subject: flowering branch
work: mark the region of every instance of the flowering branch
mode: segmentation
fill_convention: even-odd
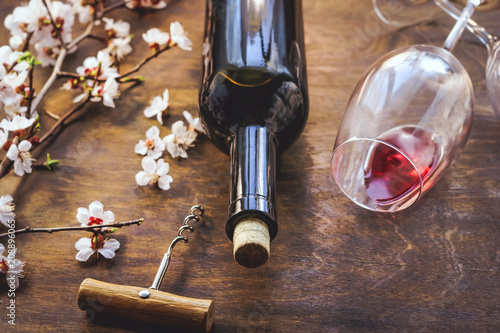
[[[16,230],[13,232],[0,234],[0,238],[8,236],[10,234],[19,234],[28,233],[43,232],[51,234],[55,232],[66,231],[93,231],[104,228],[120,228],[133,225],[137,225],[140,226],[145,220],[144,218],[140,218],[140,219],[128,221],[124,221],[112,223],[96,225],[84,226],[57,227],[51,228],[32,228],[28,226],[24,228]]]
[[[120,79],[128,76],[137,72],[146,64],[153,59],[157,57],[162,53],[170,49],[172,45],[168,44],[166,46],[153,53],[153,54],[143,59],[132,69],[128,72],[124,74],[119,77]]]

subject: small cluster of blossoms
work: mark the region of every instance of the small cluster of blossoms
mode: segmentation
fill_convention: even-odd
[[[107,43],[106,48],[98,52],[97,56],[88,57],[84,61],[82,66],[77,67],[75,75],[63,85],[62,90],[68,90],[77,89],[83,92],[73,100],[76,104],[84,99],[91,93],[91,101],[96,102],[103,101],[103,105],[113,108],[115,107],[114,99],[118,98],[120,94],[118,89],[120,83],[127,82],[127,78],[123,75],[119,74],[117,67],[119,61],[132,52],[130,29],[130,24],[123,21],[118,21],[108,18],[104,18]],[[170,33],[163,32],[156,28],[149,29],[143,36],[144,41],[147,42],[151,50],[156,53],[171,47],[178,46],[185,50],[191,50],[192,44],[182,26],[179,22],[172,22],[170,26]],[[161,124],[161,114],[152,113],[157,109],[162,108],[166,100],[168,105],[168,96],[163,98],[155,99],[150,112],[152,116],[156,114]]]
[[[115,257],[115,252],[120,248],[120,243],[115,239],[104,238],[108,233],[113,233],[118,229],[114,228],[95,228],[91,237],[83,237],[76,242],[75,247],[78,252],[76,255],[76,259],[80,261],[86,261],[95,253],[100,254],[107,259],[111,259]],[[81,226],[93,226],[112,223],[114,222],[115,217],[112,211],[104,211],[103,204],[98,201],[95,201],[90,204],[88,209],[84,207],[78,208],[76,217]]]
[[[178,121],[172,125],[172,133],[164,138],[160,138],[160,129],[156,126],[152,126],[145,134],[146,138],[137,143],[134,150],[137,154],[145,156],[142,160],[142,165],[143,171],[138,172],[135,177],[136,181],[139,186],[156,185],[161,189],[166,190],[170,189],[173,178],[168,174],[170,165],[161,157],[166,149],[173,158],[188,158],[186,150],[192,146],[199,133],[203,132],[200,122],[198,118],[194,119],[188,111],[184,111],[184,115],[189,123],[187,128],[183,121]],[[144,41],[148,43],[150,49],[155,53],[176,46],[188,51],[192,50],[192,43],[188,37],[182,26],[179,22],[173,22],[170,26],[170,33],[163,32],[155,28],[149,30],[142,35]],[[163,125],[163,117],[168,114],[169,104],[169,92],[167,88],[162,95],[153,98],[150,105],[144,110],[144,114],[147,118],[156,117],[159,123]]]
[[[0,122],[0,148],[6,152],[6,157],[14,162],[14,171],[18,176],[22,176],[26,173],[31,173],[31,167],[33,159],[30,152],[33,146],[37,145],[39,141],[37,137],[32,136],[36,132],[37,118],[37,114],[28,110],[29,103],[33,96],[28,80],[29,73],[32,69],[36,62],[33,56],[28,52],[13,51],[10,46],[2,46],[0,49],[0,105],[4,111],[4,118]]]
[[[204,133],[199,118],[194,118],[187,110],[182,113],[190,126],[186,127],[185,123],[181,120],[174,123],[171,128],[172,133],[166,136],[162,139],[160,136],[160,130],[157,126],[153,126],[145,132],[145,139],[140,140],[136,145],[134,150],[136,154],[145,156],[142,161],[143,170],[136,174],[136,181],[139,186],[143,186],[157,184],[162,190],[168,190],[173,179],[168,173],[170,165],[161,158],[165,150],[170,154],[172,158],[187,158],[187,149],[194,146],[193,144],[200,133]],[[145,116],[149,118],[156,115],[159,122],[163,125],[162,116],[167,112],[169,105],[169,94],[167,88],[162,96],[158,96],[153,99],[151,105],[147,107],[144,111]]]
[[[31,0],[26,4],[15,8],[14,11],[5,18],[4,23],[5,27],[10,31],[11,35],[9,43],[13,49],[17,49],[28,40],[29,44],[33,46],[37,53],[37,59],[41,62],[42,66],[55,65],[55,57],[60,51],[62,46],[61,42],[66,44],[72,41],[72,30],[74,23],[74,10],[72,5],[64,3],[60,1],[46,1],[47,8],[42,0]]]

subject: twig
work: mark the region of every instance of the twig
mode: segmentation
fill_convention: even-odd
[[[103,43],[107,43],[105,38],[95,35],[91,34],[89,34],[88,33],[87,38],[97,40]]]
[[[23,52],[23,53],[27,51],[29,47],[29,43],[33,35],[33,32],[29,32],[21,47],[21,52]]]
[[[75,113],[83,108],[90,100],[91,96],[91,92],[89,91],[86,97],[83,101],[76,105],[71,109],[63,116],[58,119],[58,120],[51,128],[40,140],[40,144],[44,142],[49,138],[55,135],[59,131],[64,128],[65,124],[65,121],[69,118]],[[1,174],[0,172],[0,176],[1,178]]]
[[[31,106],[32,108],[32,103],[34,95],[33,81],[34,71],[35,63],[34,65],[34,61],[32,58],[32,63],[30,64],[29,77],[29,88],[28,103],[27,114],[28,118],[31,118],[32,111]]]
[[[94,21],[91,21],[87,26],[84,32],[73,40],[72,42],[68,44],[68,49],[70,49],[70,50],[76,46],[91,34],[91,32],[93,29],[95,25]]]
[[[120,228],[133,225],[137,225],[140,226],[144,221],[144,217],[139,219],[130,221],[124,221],[98,225],[86,226],[57,227],[53,228],[32,228],[28,226],[24,228],[16,230],[13,232],[9,232],[0,234],[0,238],[8,236],[10,234],[16,234],[16,235],[25,233],[40,232],[50,233],[51,234],[55,232],[66,231],[92,231],[96,229],[109,228]]]
[[[145,58],[134,67],[133,69],[126,73],[120,76],[119,79],[121,79],[139,71],[141,68],[151,60],[157,57],[162,53],[165,51],[169,50],[171,47],[168,43],[165,47],[159,50],[153,54]]]
[[[120,1],[116,3],[107,7],[103,10],[101,15],[99,16],[101,17],[106,14],[116,9],[123,7],[125,7],[125,5],[127,1]]]
[[[59,40],[62,48],[66,48],[66,46],[64,42],[59,28],[58,28],[56,23],[55,20],[54,20],[46,0],[42,0],[43,3],[46,9],[48,14],[51,21],[51,25],[52,25]]]
[[[79,80],[82,78],[85,80],[93,80],[98,82],[101,83],[105,82],[107,79],[101,79],[97,78],[97,79],[93,76],[83,76],[76,74],[78,73],[63,72],[59,72],[58,77],[59,78],[64,78],[75,79]],[[142,82],[143,80],[142,78],[134,77],[130,78],[122,76],[119,77],[115,79],[118,83],[138,82]]]
[[[61,117],[58,115],[48,110],[45,110],[45,113],[50,117],[56,120],[59,120]]]

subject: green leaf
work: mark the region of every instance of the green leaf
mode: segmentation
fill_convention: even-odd
[[[45,168],[46,166],[48,170],[53,170],[53,168],[55,168],[59,166],[60,162],[59,160],[55,159],[56,160],[52,159],[51,158],[49,153],[47,153],[47,160],[44,164]]]

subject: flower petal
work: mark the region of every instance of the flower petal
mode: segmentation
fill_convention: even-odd
[[[135,177],[136,181],[136,183],[140,186],[144,186],[148,185],[149,181],[148,173],[145,172],[145,171],[141,171],[137,173]]]
[[[102,249],[98,249],[98,252],[104,257],[108,259],[111,259],[115,257],[115,251],[114,251],[110,249],[100,248]]]
[[[105,241],[103,248],[105,249],[109,249],[115,251],[119,249],[120,245],[119,241],[115,239],[109,239]]]
[[[110,223],[114,222],[115,218],[114,213],[111,211],[105,211],[102,215],[103,224],[104,223]]]
[[[148,151],[148,149],[146,145],[144,140],[140,140],[135,146],[134,151],[136,154],[142,155],[146,155],[146,154]]]
[[[147,155],[151,157],[156,160],[156,159],[160,158],[163,153],[161,150],[149,150],[147,153]]]
[[[173,158],[175,158],[179,157],[180,153],[180,149],[179,149],[178,145],[174,144],[170,144],[168,145],[167,146],[167,150]]]
[[[153,141],[154,147],[155,145],[155,150],[164,151],[165,149],[165,145],[163,141],[158,137]]]
[[[91,247],[91,238],[85,237],[84,237],[80,239],[75,243],[75,249],[79,250],[83,250]]]
[[[16,159],[14,163],[14,173],[19,176],[23,176],[25,173],[22,162],[20,159]]]
[[[156,171],[157,173],[160,177],[164,175],[168,174],[169,168],[169,164],[167,163],[163,160],[158,160],[157,163],[157,167]]]
[[[76,255],[76,259],[83,262],[88,260],[90,257],[95,251],[89,247],[90,248],[83,249],[79,251]]]
[[[143,158],[141,163],[144,170],[145,171],[148,173],[152,173],[156,171],[156,161],[151,157],[147,156]]]
[[[103,213],[103,205],[102,203],[98,201],[93,201],[89,206],[89,211],[91,215],[92,216],[96,218],[101,218],[101,217]]]
[[[164,175],[159,178],[158,183],[159,188],[163,190],[168,190],[171,188],[170,183],[173,182],[173,178],[169,175]]]
[[[21,151],[29,151],[31,149],[32,145],[28,140],[23,140],[19,145],[18,149]]]
[[[88,225],[90,216],[91,216],[89,210],[83,207],[81,207],[77,210],[78,212],[76,216],[76,217],[78,221],[79,222],[83,225]]]
[[[23,140],[19,145],[19,147],[18,147],[20,151],[28,151],[30,150],[32,145],[30,144],[32,143],[27,140]]]
[[[19,151],[16,145],[14,144],[12,144],[9,149],[6,155],[6,157],[10,159],[11,160],[15,161],[18,157]]]
[[[160,131],[158,127],[157,126],[153,126],[147,130],[145,134],[146,134],[146,138],[153,140],[160,136]]]
[[[183,121],[181,120],[179,120],[172,125],[172,133],[177,136],[181,137],[184,136],[184,135],[186,131],[186,127]]]
[[[168,148],[168,145],[174,144],[175,138],[175,134],[171,134],[167,135],[167,136],[163,138],[163,142]]]

